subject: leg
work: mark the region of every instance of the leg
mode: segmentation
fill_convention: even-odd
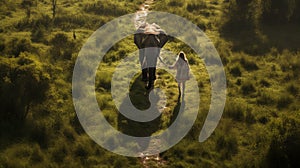
[[[145,49],[140,49],[139,52],[139,61],[141,66],[142,72],[142,81],[146,81],[144,82],[148,81],[148,69],[147,64],[145,59],[144,50]]]
[[[178,96],[178,100],[176,101],[180,102],[181,95],[181,91],[180,87],[181,83],[179,81],[178,83],[178,94],[179,92]]]
[[[182,82],[182,100],[183,98],[184,99],[185,93],[184,94],[185,90],[185,82],[186,81]],[[184,101],[184,100],[183,100],[183,101]]]
[[[147,80],[148,82],[148,68],[144,68],[146,69],[142,69],[142,81],[146,82]]]
[[[178,87],[179,95],[181,95],[181,84],[182,83],[178,82]]]
[[[154,82],[156,79],[155,73],[156,71],[156,67],[150,67],[148,73],[149,71],[149,80],[147,88],[148,90],[152,88],[153,88],[154,84]]]

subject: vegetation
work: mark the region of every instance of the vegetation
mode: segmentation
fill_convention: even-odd
[[[210,102],[210,82],[203,62],[194,51],[173,37],[164,48],[176,53],[183,49],[186,53],[198,83],[201,100],[199,114],[193,127],[184,139],[170,149],[160,154],[164,164],[160,165],[153,161],[148,163],[151,167],[299,167],[300,129],[300,80],[299,76],[300,64],[299,32],[300,10],[300,2],[295,0],[267,1],[255,0],[171,0],[156,1],[151,5],[151,9],[177,14],[191,21],[202,29],[215,45],[223,62],[227,79],[227,100],[223,115],[217,128],[210,138],[201,144],[197,140],[208,111]],[[72,71],[80,48],[91,34],[102,25],[116,17],[135,12],[144,1],[140,0],[121,1],[117,0],[108,1],[100,0],[93,1],[81,0],[17,0],[13,1],[0,1],[0,107],[0,167],[144,167],[140,159],[116,155],[100,147],[82,129],[75,112],[72,101]],[[158,79],[155,85],[165,91],[166,99],[166,107],[161,116],[151,122],[141,123],[130,120],[120,114],[112,100],[111,89],[111,79],[115,70],[122,59],[137,49],[133,42],[133,37],[129,36],[115,44],[105,56],[101,66],[97,71],[96,84],[97,101],[106,118],[113,127],[127,134],[141,136],[156,134],[165,129],[173,122],[177,115],[179,106],[177,84],[167,71],[158,70]],[[140,80],[140,73],[131,80],[129,96],[134,105],[140,109],[147,109],[151,104],[143,94],[143,84]],[[166,62],[172,64],[174,60],[166,60]],[[111,139],[117,144],[117,140]]]

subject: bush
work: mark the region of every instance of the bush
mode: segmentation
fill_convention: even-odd
[[[232,55],[231,50],[232,47],[226,42],[223,40],[219,40],[217,41],[215,46],[221,58],[223,65],[227,65],[229,62],[229,61],[228,57]]]
[[[282,109],[288,107],[293,101],[293,97],[290,95],[286,93],[284,93],[280,95],[277,101],[277,107],[278,109]]]
[[[82,144],[78,144],[75,149],[74,154],[75,152],[75,156],[82,157],[87,157],[88,155],[88,151]]]
[[[68,36],[63,33],[57,33],[50,41],[50,43],[52,46],[50,50],[50,53],[55,60],[60,59],[65,59],[70,60],[72,57],[72,53],[77,51],[75,50],[76,44],[73,42],[69,41]]]
[[[273,127],[275,131],[273,131],[274,136],[273,134],[271,141],[266,157],[266,166],[269,167],[298,167],[300,166],[299,157],[300,137],[300,125],[299,120],[294,118],[295,117],[283,117],[280,122],[276,123],[273,123]]]
[[[36,19],[32,20],[30,23],[31,28],[33,28],[33,29],[37,27],[41,28],[42,27],[43,27],[48,30],[50,29],[48,28],[51,28],[53,24],[52,20],[49,15],[43,14],[41,16]]]
[[[289,83],[287,87],[286,88],[287,91],[291,94],[295,96],[297,96],[299,92],[299,87],[294,83]]]
[[[196,11],[198,11],[207,7],[205,2],[203,1],[201,1],[197,3],[189,3],[186,8],[187,10],[187,11],[191,12]]]
[[[168,4],[168,6],[175,7],[181,7],[185,4],[183,2],[176,0],[171,0]]]
[[[45,42],[45,36],[44,38],[45,34],[45,30],[44,27],[36,27],[32,29],[31,34],[31,41],[33,42],[42,43],[40,42]]]
[[[222,158],[225,159],[229,159],[235,154],[238,152],[238,145],[237,140],[234,136],[230,136],[222,135],[223,136],[219,136],[216,142],[216,150],[220,153]]]
[[[262,116],[258,118],[258,122],[262,123],[260,124],[265,124],[269,122],[269,121],[268,117],[264,116]]]
[[[276,102],[274,98],[274,95],[270,95],[270,94],[264,91],[260,92],[258,94],[257,100],[257,104],[262,105],[272,105]]]
[[[0,53],[2,53],[5,49],[5,39],[4,38],[0,38]]]
[[[23,39],[17,38],[13,38],[12,40],[8,42],[6,47],[5,48],[5,52],[10,56],[18,57],[22,52],[32,52],[33,50],[33,48],[31,44],[31,41],[27,39],[21,38]]]
[[[111,86],[111,82],[112,74],[109,72],[105,72],[101,71],[101,72],[97,74],[97,79],[96,77],[97,81],[96,79],[97,84],[96,85],[98,89],[100,87],[105,89],[107,90],[110,90]]]
[[[241,104],[230,101],[229,103],[229,100],[225,107],[224,111],[224,115],[230,118],[231,118],[236,121],[243,121],[244,119],[244,111],[243,113],[244,108]]]
[[[31,162],[36,163],[43,162],[45,159],[43,154],[39,146],[37,145],[36,144],[33,148],[33,152],[30,158]]]
[[[33,6],[33,1],[31,0],[22,0],[21,4],[22,8],[27,8]]]
[[[230,72],[230,75],[231,73],[234,77],[238,77],[242,76],[242,73],[240,67],[238,65],[234,66],[233,68],[231,68],[229,72]]]
[[[50,140],[50,134],[47,128],[45,128],[47,127],[43,125],[39,125],[35,127],[32,131],[30,136],[31,140],[36,142],[38,143],[40,147],[45,148],[47,148],[49,144]]]
[[[263,86],[266,87],[270,87],[271,86],[270,82],[265,79],[262,79],[262,81],[261,79],[259,83]]]
[[[0,74],[0,90],[2,94],[0,96],[0,105],[2,108],[1,116],[1,120],[24,120],[29,112],[31,105],[42,102],[46,97],[46,92],[50,86],[49,85],[49,81],[50,79],[49,74],[45,73],[43,67],[40,62],[34,59],[34,56],[30,55],[27,53],[23,53],[17,58],[6,58],[0,57],[0,69],[4,72]]]
[[[252,93],[256,91],[255,87],[252,82],[248,81],[247,81],[243,83],[241,87],[242,94],[245,95],[250,95],[248,94]]]
[[[243,57],[240,61],[240,62],[244,69],[246,69],[248,71],[258,70],[259,69],[255,62],[248,60]]]
[[[255,116],[253,115],[252,110],[253,109],[248,108],[246,111],[245,122],[248,124],[252,124],[256,122]]]
[[[57,140],[60,142],[56,144],[58,145],[56,146],[55,147],[52,152],[52,158],[54,162],[61,163],[64,161],[65,157],[69,154],[69,150],[68,145],[66,145],[63,141]]]

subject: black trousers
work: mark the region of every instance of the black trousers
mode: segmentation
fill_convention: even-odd
[[[156,79],[156,67],[148,67],[150,68],[146,68],[142,69],[142,80],[144,81],[148,81],[150,82],[151,80],[152,84]]]

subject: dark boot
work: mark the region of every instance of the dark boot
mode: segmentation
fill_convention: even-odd
[[[142,81],[147,82],[148,80],[148,68],[144,68],[146,69],[142,69]]]
[[[154,88],[154,81],[150,80],[149,80],[148,84],[145,88],[148,90],[150,90]]]
[[[149,70],[149,80],[155,81],[156,79],[156,67],[150,67]]]

